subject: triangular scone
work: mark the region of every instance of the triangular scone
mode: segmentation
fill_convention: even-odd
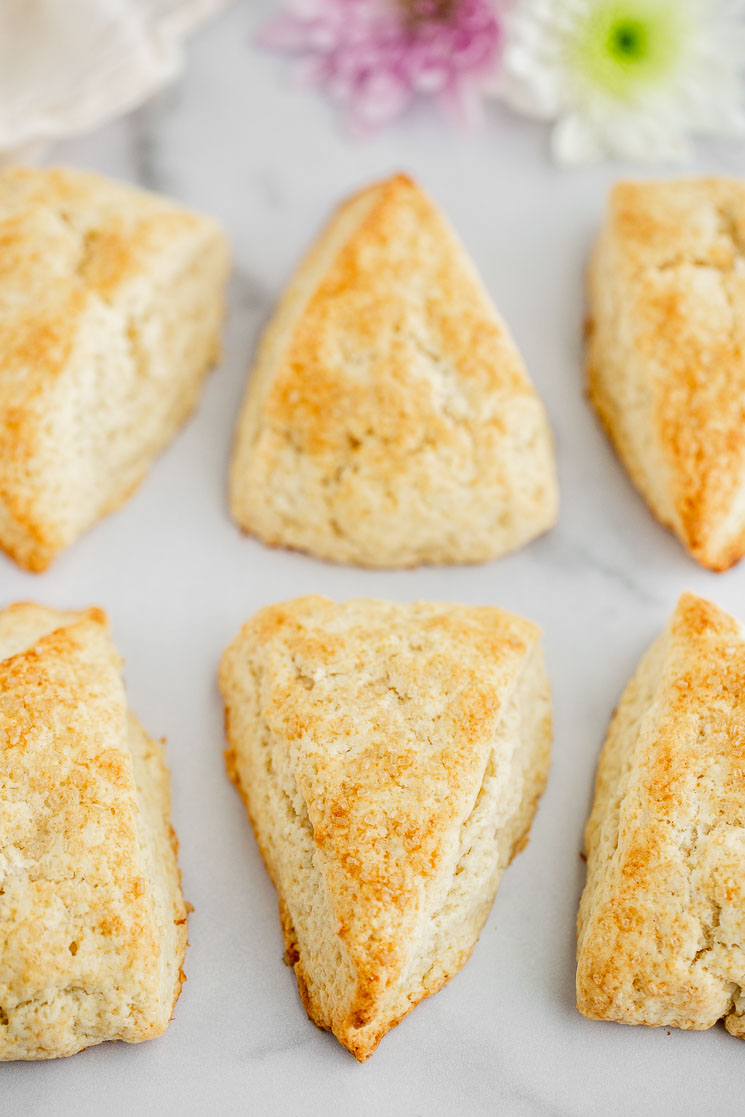
[[[619,184],[611,193],[608,219],[594,252],[590,274],[590,331],[588,361],[590,396],[634,481],[661,522],[673,530],[697,561],[715,570],[725,570],[745,554],[745,216],[745,181],[703,179]]]
[[[263,610],[248,622],[223,657],[221,672],[229,745],[227,766],[243,797],[267,868],[277,888],[288,959],[294,964],[300,995],[311,1020],[332,1032],[361,1062],[368,1058],[387,1031],[425,997],[437,991],[467,961],[489,911],[504,868],[524,843],[547,775],[551,733],[550,698],[537,627],[498,609],[419,603],[409,606],[362,599],[339,605],[321,597],[307,597]]]
[[[239,421],[231,470],[231,506],[238,525],[269,543],[301,549],[331,560],[376,566],[483,561],[515,549],[552,526],[557,517],[557,489],[551,437],[546,416],[514,344],[465,253],[434,203],[408,178],[397,177],[363,191],[341,207],[296,274],[263,339]]]
[[[214,221],[188,212],[162,198],[80,171],[10,169],[0,171],[0,547],[27,569],[39,571],[96,521],[123,503],[142,480],[154,457],[168,442],[195,406],[204,376],[218,354],[227,267],[226,239]]]
[[[593,809],[587,828],[588,877],[579,912],[577,994],[579,1010],[589,1018],[705,1030],[723,1017],[729,1032],[745,1037],[745,672],[745,636],[741,624],[707,601],[686,593],[681,599],[665,631],[645,655],[614,716],[600,760]]]
[[[66,614],[33,605],[17,605],[0,612],[0,1060],[52,1058],[69,1055],[107,1039],[139,1042],[164,1032],[181,988],[186,938],[186,914],[169,815],[169,782],[160,744],[149,739],[127,708],[119,658],[108,635],[105,615],[98,610]]]

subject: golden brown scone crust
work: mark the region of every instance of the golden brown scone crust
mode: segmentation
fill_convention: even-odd
[[[547,775],[551,734],[550,698],[536,626],[498,609],[421,603],[404,605],[362,599],[339,605],[321,597],[308,597],[262,610],[243,629],[223,657],[220,680],[226,704],[229,772],[242,794],[267,868],[278,891],[287,958],[294,966],[300,995],[311,1020],[332,1032],[361,1062],[372,1054],[383,1035],[425,997],[437,991],[467,961],[489,911],[504,867],[524,842]]]
[[[181,891],[176,840],[170,825],[169,781],[161,744],[150,740],[126,707],[120,660],[109,638],[105,614],[96,609],[68,614],[24,603],[0,612],[0,1060],[53,1058],[68,1055],[105,1040],[139,1042],[164,1032],[183,981],[182,965],[186,946],[186,909]]]
[[[411,566],[421,563],[481,562],[517,548],[555,524],[558,500],[552,442],[546,416],[517,351],[462,247],[432,201],[409,178],[400,175],[361,192],[342,205],[296,274],[263,338],[239,421],[231,470],[231,506],[237,524],[268,543],[305,550],[327,559],[370,566]]]
[[[725,570],[745,554],[745,266],[745,181],[709,178],[660,182],[620,183],[611,193],[608,218],[594,252],[590,270],[590,328],[588,366],[590,397],[634,481],[661,522],[672,529],[697,561],[714,570]]]
[[[580,1011],[589,1018],[705,1030],[723,1017],[731,1034],[745,1036],[745,727],[745,638],[740,624],[711,603],[687,593],[681,599],[665,631],[645,655],[614,716],[599,763],[594,806],[586,830],[588,874],[578,918],[577,1000]]]
[[[227,267],[225,238],[215,222],[188,212],[166,200],[85,172],[60,169],[31,170],[11,168],[0,171],[0,547],[26,569],[39,571],[94,522],[123,503],[142,480],[154,457],[169,441],[195,405],[205,373],[218,354]]]

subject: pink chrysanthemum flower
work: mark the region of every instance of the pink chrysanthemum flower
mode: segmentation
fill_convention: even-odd
[[[335,101],[345,106],[352,130],[363,134],[381,127],[406,108],[417,95],[435,96],[454,117],[470,125],[479,121],[482,95],[493,87],[502,41],[501,24],[495,0],[285,0],[284,11],[261,30],[259,44],[292,54],[296,59],[296,76],[300,83],[324,88]]]

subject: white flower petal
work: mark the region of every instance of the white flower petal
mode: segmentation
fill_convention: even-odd
[[[711,104],[711,115],[709,121],[701,117],[695,130],[703,135],[716,136],[732,139],[740,139],[745,137],[745,110],[729,102],[725,102],[719,105]]]
[[[608,120],[604,132],[604,140],[608,154],[621,159],[644,163],[680,163],[690,155],[690,147],[685,137],[685,120],[676,121],[669,115],[654,116],[650,114],[642,117],[637,114],[627,114]]]
[[[562,108],[562,74],[558,69],[547,66],[536,66],[533,58],[523,45],[515,44],[506,48],[503,56],[500,89],[503,99],[512,107],[528,115],[544,118],[553,118]]]
[[[529,82],[521,80],[516,76],[504,74],[500,84],[500,92],[503,100],[512,108],[528,116],[545,119],[551,119],[555,117],[561,106],[559,101],[549,83]]]
[[[571,114],[560,119],[554,127],[551,138],[551,150],[556,161],[567,166],[577,166],[583,164],[599,162],[606,153],[597,133],[593,128],[589,119],[578,114]]]
[[[673,65],[650,80],[643,77],[621,93],[595,75],[571,44],[582,43],[588,21],[601,0],[515,0],[505,13],[507,42],[504,52],[500,95],[512,107],[532,116],[559,118],[551,142],[556,159],[564,163],[592,162],[606,155],[641,161],[678,161],[690,155],[689,134],[698,133],[731,136],[745,135],[745,0],[676,0],[675,16],[682,13],[685,41]],[[630,1],[629,16],[636,16],[640,8],[639,0]],[[616,0],[613,12],[623,17],[624,0]]]

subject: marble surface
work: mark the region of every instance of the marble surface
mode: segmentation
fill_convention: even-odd
[[[325,102],[291,88],[283,62],[255,51],[250,39],[272,0],[244,0],[195,41],[184,78],[146,107],[100,131],[52,150],[51,159],[91,167],[162,190],[221,217],[233,240],[235,267],[224,363],[209,381],[199,412],[126,507],[97,527],[41,578],[24,574],[0,557],[0,602],[29,598],[64,607],[98,603],[109,610],[125,666],[131,704],[152,734],[166,734],[186,894],[193,903],[185,988],[166,1036],[139,1047],[107,1044],[65,1061],[0,1067],[0,1114],[128,1114],[412,1115],[696,1115],[737,1105],[745,1048],[719,1026],[704,1034],[590,1023],[576,1012],[573,994],[576,908],[584,877],[580,853],[596,758],[613,705],[640,656],[686,587],[745,617],[745,565],[720,577],[700,570],[652,517],[631,488],[584,400],[581,366],[583,262],[610,183],[624,167],[559,172],[548,163],[546,130],[494,109],[488,130],[477,136],[452,135],[425,109],[364,146],[347,141]],[[305,1019],[290,971],[284,967],[275,896],[263,870],[243,809],[223,770],[221,708],[214,678],[219,655],[245,618],[264,604],[312,590],[341,598],[361,594],[407,600],[418,597],[498,604],[530,616],[543,626],[555,697],[556,737],[552,775],[527,848],[509,868],[473,958],[442,992],[413,1011],[363,1067]],[[450,214],[520,345],[555,428],[563,499],[560,524],[551,534],[513,557],[481,568],[379,573],[330,566],[296,554],[269,551],[235,531],[226,510],[225,481],[232,424],[259,331],[292,267],[334,202],[352,187],[399,168],[417,175]],[[708,146],[692,169],[745,173],[744,148]]]

